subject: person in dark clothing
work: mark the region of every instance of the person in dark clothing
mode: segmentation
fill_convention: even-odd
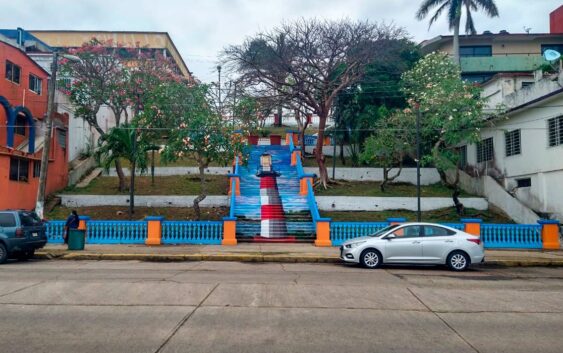
[[[68,244],[68,240],[69,230],[72,229],[78,229],[79,225],[79,217],[76,211],[74,209],[71,214],[69,216],[66,221],[65,227],[64,242],[66,244]]]

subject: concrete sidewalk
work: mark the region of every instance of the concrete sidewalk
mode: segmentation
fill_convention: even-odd
[[[86,245],[85,251],[68,251],[64,245],[50,245],[36,252],[36,257],[47,259],[82,260],[129,260],[166,262],[171,261],[225,261],[258,262],[309,263],[317,263],[340,262],[338,247],[326,248],[315,247],[311,244],[269,244],[243,243],[233,247],[213,245],[183,245],[150,247],[143,245]],[[563,266],[563,251],[559,250],[554,251],[498,250],[486,250],[486,265],[515,266]]]

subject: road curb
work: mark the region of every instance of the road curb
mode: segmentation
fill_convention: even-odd
[[[61,251],[59,252],[37,252],[35,257],[39,259],[58,260],[72,260],[79,261],[84,260],[99,261],[103,260],[120,261],[170,262],[216,261],[235,262],[262,262],[285,263],[337,263],[342,261],[337,257],[308,254],[274,254],[248,253],[226,254],[203,254],[199,253],[191,254],[136,254],[86,253]],[[499,259],[489,258],[482,266],[525,267],[563,267],[563,259]]]

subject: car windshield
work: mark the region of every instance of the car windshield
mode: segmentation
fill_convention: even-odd
[[[42,221],[41,220],[35,212],[20,212],[19,214],[21,222],[23,226],[36,226],[41,225]]]
[[[378,237],[393,229],[397,228],[400,225],[396,224],[395,225],[391,225],[384,228],[380,230],[373,234],[369,235],[371,237]]]

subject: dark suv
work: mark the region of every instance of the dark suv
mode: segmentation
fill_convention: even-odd
[[[46,227],[43,221],[39,218],[35,212],[19,210],[9,210],[5,211],[0,211],[0,264],[4,263],[9,257],[17,257],[20,259],[27,259],[33,257],[35,250],[44,246],[47,242],[46,231]]]

